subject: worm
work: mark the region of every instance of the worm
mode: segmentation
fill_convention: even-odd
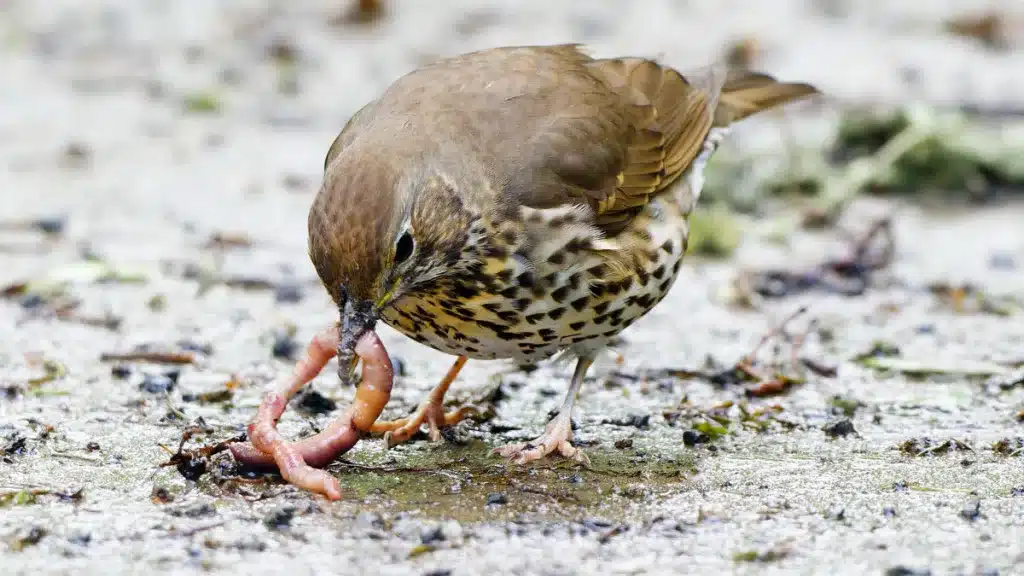
[[[309,344],[304,358],[298,362],[290,378],[266,394],[261,403],[255,419],[248,427],[249,442],[230,444],[229,449],[237,461],[247,466],[272,469],[276,467],[287,482],[310,491],[323,494],[330,500],[338,500],[341,496],[340,485],[336,478],[321,469],[352,448],[364,434],[368,433],[390,398],[393,381],[393,367],[389,356],[375,331],[367,330],[356,343],[355,352],[362,361],[362,379],[356,391],[354,401],[345,412],[320,433],[294,443],[287,442],[276,428],[276,424],[290,399],[306,384],[318,375],[327,363],[336,353],[339,338],[338,330],[335,326],[318,333]]]

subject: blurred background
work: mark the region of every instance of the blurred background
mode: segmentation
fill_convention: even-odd
[[[592,0],[444,1],[386,0],[0,0],[0,456],[0,531],[9,536],[6,562],[28,572],[138,565],[253,571],[296,565],[313,574],[327,564],[384,573],[524,572],[638,572],[692,565],[728,570],[747,563],[780,562],[792,570],[897,574],[1008,572],[1022,557],[1019,463],[1024,402],[1024,88],[1024,5],[1018,0]],[[501,45],[581,42],[593,56],[651,56],[685,71],[719,59],[820,88],[823,96],[742,122],[711,161],[685,264],[669,299],[626,333],[619,356],[606,359],[580,398],[584,421],[576,437],[595,454],[629,455],[618,475],[543,477],[581,500],[516,488],[538,480],[506,472],[474,486],[433,475],[445,515],[366,471],[340,467],[344,488],[365,499],[338,503],[329,516],[295,491],[277,493],[227,467],[161,467],[185,430],[210,443],[244,430],[267,383],[287,370],[311,334],[334,317],[307,255],[306,220],[330,143],[349,117],[401,75],[440,57]],[[451,395],[497,405],[497,419],[461,431],[491,444],[534,436],[565,390],[565,369],[470,363]],[[450,359],[385,330],[387,348],[404,366],[386,417],[408,412],[444,372]],[[332,362],[300,416],[287,412],[281,427],[294,437],[321,426],[352,390],[337,390]],[[693,481],[646,485],[645,457],[699,472]],[[412,442],[396,458],[427,458],[421,467],[455,469],[443,450]],[[365,465],[397,462],[368,439],[352,454]],[[779,322],[806,308],[803,333],[788,336]]]
[[[731,252],[740,237],[731,233],[703,242],[703,230],[733,231],[733,212],[753,213],[782,198],[811,224],[824,224],[837,216],[847,201],[864,192],[957,200],[985,201],[1019,190],[1024,179],[1021,119],[1024,94],[1021,9],[1013,0],[900,3],[843,0],[584,2],[493,2],[453,0],[440,6],[419,2],[301,0],[294,2],[57,1],[49,3],[3,0],[0,27],[4,76],[0,122],[5,210],[12,216],[31,214],[44,218],[75,214],[73,226],[97,226],[94,242],[117,228],[153,231],[147,216],[162,210],[202,228],[239,229],[246,211],[274,212],[279,203],[307,204],[318,185],[324,152],[347,118],[399,76],[437,58],[497,45],[579,42],[596,56],[631,55],[655,57],[684,70],[718,59],[819,86],[825,97],[745,122],[713,164],[702,203],[720,208],[709,212],[713,226],[698,226],[695,251]],[[304,243],[303,212],[284,210],[272,234],[297,249]],[[128,249],[144,255],[147,240],[137,238]],[[911,133],[880,154],[884,146],[907,128]],[[115,208],[123,219],[100,218]]]

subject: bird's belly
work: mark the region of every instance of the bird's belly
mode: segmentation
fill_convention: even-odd
[[[651,310],[670,290],[678,273],[685,250],[687,231],[685,217],[675,211],[652,206],[651,211],[657,215],[644,225],[651,238],[641,267],[627,271],[612,269],[598,254],[569,266],[536,261],[525,267],[510,257],[505,265],[512,268],[508,282],[492,285],[490,290],[465,291],[458,280],[425,294],[404,297],[387,308],[381,316],[388,325],[411,338],[442,352],[478,359],[514,359],[518,361],[539,361],[567,348],[600,349],[621,331]]]

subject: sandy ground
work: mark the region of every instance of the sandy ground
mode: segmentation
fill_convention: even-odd
[[[598,54],[658,55],[679,66],[702,65],[735,36],[755,32],[765,47],[761,67],[779,76],[815,82],[836,102],[908,100],[1020,109],[1024,104],[1024,61],[1019,51],[999,54],[935,32],[942,18],[982,4],[1011,8],[1016,2],[827,2],[840,19],[813,2],[514,2],[404,2],[372,31],[330,22],[342,9],[337,2],[229,0],[218,2],[126,1],[93,2],[0,0],[0,214],[4,220],[67,216],[65,234],[51,241],[30,232],[0,231],[0,284],[70,275],[80,316],[121,318],[117,331],[58,319],[14,297],[0,305],[0,445],[0,563],[5,574],[118,573],[630,574],[679,572],[841,574],[1024,574],[1024,473],[1019,452],[1024,395],[1010,368],[1024,360],[1024,328],[1018,299],[1024,292],[1024,206],[1008,204],[931,211],[897,205],[895,263],[862,298],[813,293],[744,312],[720,299],[738,268],[768,261],[815,261],[840,247],[835,233],[797,235],[782,247],[751,231],[733,261],[688,263],[668,299],[624,334],[623,344],[599,363],[580,397],[577,436],[596,462],[592,472],[553,461],[521,469],[487,457],[485,447],[534,436],[563,395],[571,367],[547,364],[528,374],[502,362],[471,362],[452,391],[453,400],[494,403],[492,421],[460,425],[444,446],[418,441],[386,453],[376,439],[363,441],[335,471],[348,496],[333,504],[276,483],[236,478],[227,454],[217,455],[196,483],[162,463],[197,416],[210,428],[199,445],[233,437],[251,419],[266,383],[288,372],[290,361],[273,357],[275,335],[293,325],[299,346],[334,315],[306,255],[305,221],[327,147],[345,119],[398,75],[436,56],[501,44],[585,41]],[[667,368],[727,367],[748,352],[772,325],[803,303],[818,323],[803,353],[839,369],[835,377],[813,376],[781,397],[747,399],[741,386],[655,375]],[[405,366],[386,416],[404,415],[441,376],[451,359],[383,329],[388,348]],[[166,367],[132,363],[122,379],[100,355],[144,345],[179,347],[182,341],[212,347],[168,382]],[[851,360],[880,341],[898,345],[903,360],[952,366],[955,373],[915,378],[873,370]],[[926,287],[970,282],[993,298],[1019,297],[1009,316],[982,311],[955,313]],[[728,401],[729,433],[711,443],[685,445],[692,415]],[[141,283],[93,282],[82,265],[84,254],[98,255],[120,274],[140,274]],[[810,107],[790,115],[793,129],[810,139],[828,128],[828,109]],[[242,290],[215,278],[265,278],[298,290],[297,303],[271,289]],[[292,409],[280,424],[289,435],[307,434],[330,417]],[[216,250],[203,246],[215,232],[247,234],[252,247]],[[766,119],[738,132],[772,145],[782,140],[780,126]],[[352,394],[334,385],[333,362],[314,387],[343,404]],[[822,429],[842,419],[845,408],[856,432],[833,438]],[[197,400],[235,380],[227,403]],[[871,202],[848,218],[856,226],[884,207]],[[32,382],[45,372],[45,360],[64,369],[52,382]],[[965,367],[979,363],[997,376],[964,375]],[[744,425],[737,405],[765,412]]]

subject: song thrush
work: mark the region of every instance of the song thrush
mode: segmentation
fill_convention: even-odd
[[[380,319],[418,342],[459,357],[447,376],[409,419],[374,424],[373,431],[390,433],[389,444],[406,440],[426,421],[436,439],[438,428],[459,421],[467,412],[443,414],[442,397],[467,358],[536,361],[564,351],[579,358],[565,400],[543,435],[531,442],[506,446],[494,452],[524,463],[557,452],[585,463],[587,457],[571,443],[570,414],[589,365],[611,338],[651,310],[671,289],[687,247],[688,221],[702,187],[704,166],[732,123],[759,112],[818,92],[809,84],[780,82],[764,74],[712,66],[684,74],[644,58],[593,59],[573,45],[494,48],[439,61],[404,76],[351,118],[326,153],[324,181],[308,216],[309,250],[313,264],[340,311],[339,372],[343,379],[355,368],[354,343]]]

